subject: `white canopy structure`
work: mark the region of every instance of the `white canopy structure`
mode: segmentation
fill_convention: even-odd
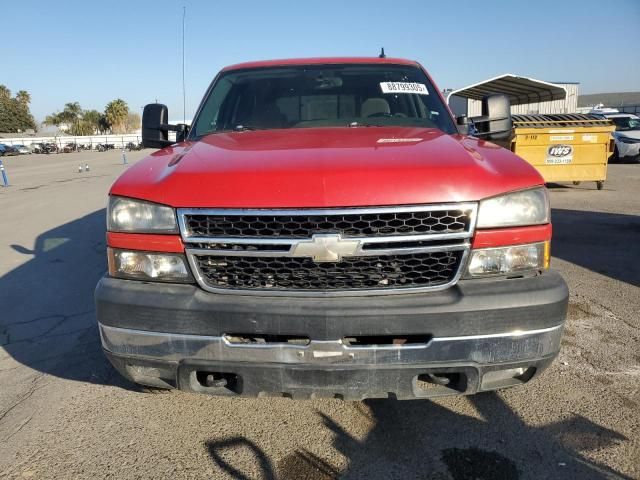
[[[481,100],[484,96],[492,94],[504,94],[508,96],[512,105],[516,105],[558,100],[564,100],[568,94],[563,86],[535,79],[519,76],[512,74],[504,74],[475,84],[458,89],[450,91],[447,96],[447,101],[452,96],[456,96],[476,100]]]

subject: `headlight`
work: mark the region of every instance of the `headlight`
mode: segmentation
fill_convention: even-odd
[[[478,215],[477,228],[483,228],[534,225],[548,223],[550,219],[550,211],[548,195],[545,187],[534,188],[487,199],[480,202]]]
[[[107,226],[109,231],[118,232],[161,233],[177,233],[178,231],[174,209],[170,207],[149,202],[116,196],[111,196],[109,200],[107,219]]]
[[[179,254],[159,253],[152,253],[136,251],[127,251],[108,248],[108,254],[109,274],[114,277],[137,280],[188,283],[193,283],[193,278],[187,266],[184,255]]]
[[[473,251],[470,260],[468,264],[466,277],[477,277],[491,275],[504,275],[515,274],[530,271],[548,269],[550,260],[550,246],[549,242],[543,242],[539,243],[496,248],[478,249]]]

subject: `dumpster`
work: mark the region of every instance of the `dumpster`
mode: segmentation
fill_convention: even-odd
[[[609,119],[599,119],[589,115],[577,114],[551,114],[537,115],[513,115],[513,132],[508,148],[535,167],[541,173],[546,183],[569,182],[576,184],[585,181],[595,181],[598,189],[602,189],[606,179],[608,159],[613,152],[614,144],[611,133],[615,130],[615,126]]]

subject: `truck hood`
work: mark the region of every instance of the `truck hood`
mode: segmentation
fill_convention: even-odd
[[[129,168],[112,186],[111,194],[143,199],[176,207],[266,208],[373,206],[474,201],[511,191],[543,184],[542,178],[533,167],[509,151],[489,142],[459,135],[451,136],[434,129],[398,127],[344,127],[253,131],[211,134],[196,142],[186,142],[157,151]]]

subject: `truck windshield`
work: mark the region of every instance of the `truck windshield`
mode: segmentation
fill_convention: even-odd
[[[337,127],[399,126],[436,128],[450,134],[456,131],[451,116],[434,87],[421,69],[417,67],[398,65],[355,65],[351,64],[247,69],[225,72],[220,75],[201,107],[190,136],[197,138],[210,133],[259,129],[281,129],[319,127]]]

